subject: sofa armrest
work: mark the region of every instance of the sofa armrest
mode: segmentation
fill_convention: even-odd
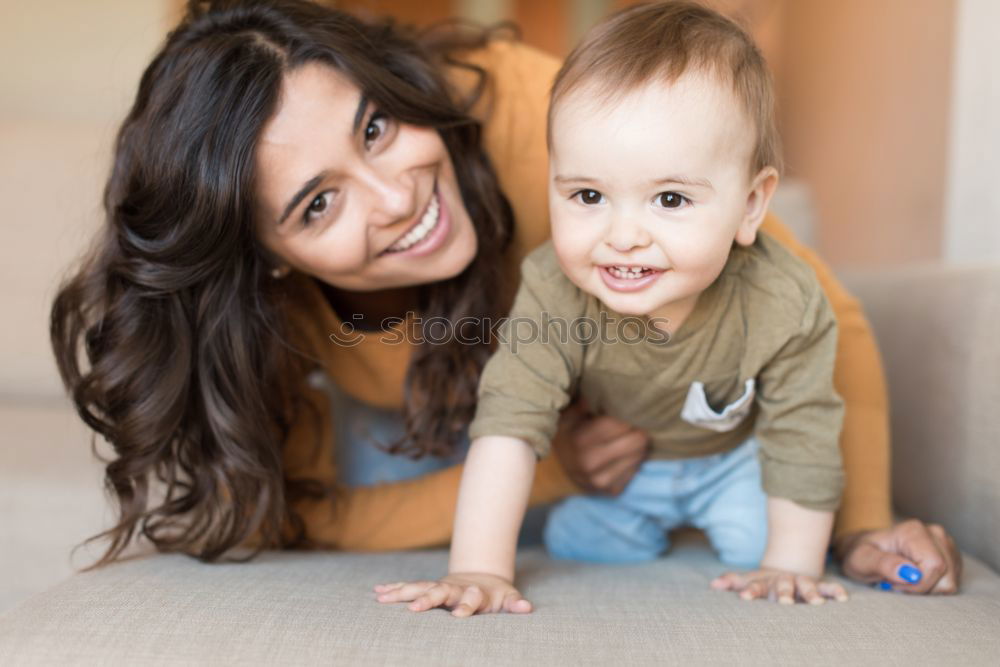
[[[885,364],[891,401],[893,457],[893,497],[898,513],[945,525],[962,548],[1000,570],[1000,329],[1000,265],[962,266],[935,264],[848,274],[842,277],[847,285],[862,301],[876,333]]]

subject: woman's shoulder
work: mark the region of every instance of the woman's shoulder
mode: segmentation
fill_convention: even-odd
[[[554,56],[506,35],[490,36],[484,45],[454,54],[453,61],[458,64],[447,66],[445,73],[451,83],[464,95],[472,91],[479,79],[478,74],[467,66],[478,68],[486,74],[489,86],[494,94],[488,96],[482,102],[491,102],[490,97],[496,98],[493,102],[505,102],[508,97],[498,93],[511,90],[526,92],[530,95],[519,95],[518,98],[530,97],[532,91],[540,93],[539,97],[547,103],[548,92],[561,64],[560,60]]]
[[[482,142],[502,189],[510,202],[515,214],[515,231],[509,254],[512,268],[517,267],[523,257],[549,237],[547,194],[548,163],[547,158],[546,127],[550,88],[560,66],[558,59],[535,48],[510,39],[496,38],[481,48],[457,55],[455,59],[481,68],[488,80],[483,98],[472,112],[483,123]],[[463,78],[468,86],[470,69],[453,68],[455,75]]]

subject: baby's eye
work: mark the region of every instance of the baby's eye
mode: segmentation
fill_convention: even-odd
[[[664,192],[657,195],[656,202],[662,207],[668,209],[676,209],[681,207],[686,203],[690,203],[690,200],[676,192]]]
[[[595,190],[589,189],[585,189],[574,194],[574,197],[578,198],[584,205],[596,205],[602,203],[604,199],[602,194]]]
[[[323,217],[327,212],[332,202],[333,191],[325,191],[314,198],[307,207],[303,216],[303,226],[307,226],[314,221]]]
[[[377,111],[372,114],[364,132],[364,141],[366,146],[369,146],[376,141],[385,133],[388,123],[388,116],[382,112]]]

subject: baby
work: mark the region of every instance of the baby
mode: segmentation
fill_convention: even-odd
[[[639,6],[620,12],[593,29],[567,60],[554,83],[549,114],[551,242],[532,252],[522,264],[522,281],[500,347],[484,369],[459,498],[448,575],[439,580],[376,586],[380,602],[409,601],[412,611],[447,606],[458,617],[484,611],[529,612],[532,607],[513,585],[516,545],[537,457],[548,455],[560,411],[579,395],[595,410],[623,420],[649,433],[653,453],[619,497],[572,497],[552,510],[544,534],[552,556],[597,562],[633,562],[655,558],[668,549],[668,531],[686,523],[703,529],[724,564],[753,572],[729,572],[712,581],[713,588],[789,603],[847,599],[842,586],[820,580],[843,480],[838,441],[844,409],[831,381],[837,336],[834,316],[811,269],[759,230],[780,175],[770,76],[754,42],[733,22],[699,5],[678,2]]]

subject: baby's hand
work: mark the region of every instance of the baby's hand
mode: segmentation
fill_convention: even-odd
[[[412,611],[423,611],[437,607],[451,608],[454,617],[467,617],[479,612],[493,613],[503,611],[514,613],[530,613],[533,607],[508,580],[494,575],[482,573],[452,573],[436,581],[403,582],[375,585],[376,599],[380,602],[410,602],[408,608]]]
[[[738,592],[742,600],[752,600],[760,598],[775,600],[782,604],[794,604],[797,600],[813,604],[823,604],[827,598],[845,602],[848,597],[845,589],[840,583],[823,581],[813,577],[776,570],[759,569],[748,573],[728,572],[711,581],[711,587],[716,590]]]

